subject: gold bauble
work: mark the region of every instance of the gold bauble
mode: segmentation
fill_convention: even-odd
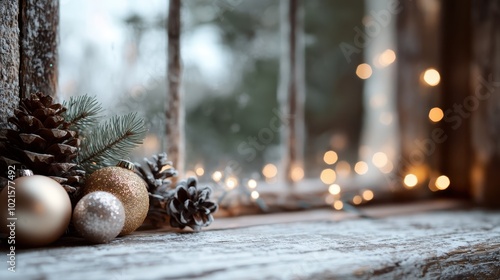
[[[10,225],[15,224],[15,241],[16,245],[25,246],[42,246],[53,242],[63,235],[69,224],[72,210],[70,199],[65,189],[58,183],[54,180],[45,176],[36,175],[32,176],[21,177],[14,180],[11,188],[6,186],[0,194],[0,212],[1,226],[0,230],[8,235],[12,235],[10,230],[6,225]],[[9,218],[18,218],[16,220]],[[10,191],[14,190],[15,194]]]
[[[128,234],[132,232],[142,225],[147,215],[149,207],[149,197],[146,183],[143,179],[133,172],[134,165],[130,162],[122,161],[115,167],[106,167],[93,172],[86,181],[84,191],[84,195],[96,191],[103,191],[108,192],[116,196],[122,203],[125,210],[125,223],[120,235]]]

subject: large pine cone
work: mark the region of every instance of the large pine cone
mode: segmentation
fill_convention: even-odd
[[[195,231],[199,231],[203,227],[210,225],[213,220],[212,214],[217,210],[217,204],[208,200],[212,191],[208,186],[201,189],[197,189],[197,182],[195,178],[191,177],[184,181],[179,182],[174,194],[167,199],[166,210],[170,218],[170,226],[182,229],[187,226],[192,228]]]
[[[14,116],[9,118],[10,128],[0,130],[0,167],[2,171],[7,169],[7,165],[14,165],[32,170],[36,174],[48,176],[60,183],[69,193],[75,193],[85,174],[84,171],[80,170],[74,160],[77,156],[80,142],[76,131],[70,130],[68,124],[62,115],[67,109],[60,104],[54,104],[52,97],[37,92],[28,98],[21,100],[18,108],[14,110]]]

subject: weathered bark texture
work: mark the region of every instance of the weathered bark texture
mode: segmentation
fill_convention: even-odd
[[[473,115],[472,120],[472,138],[475,157],[473,172],[473,190],[476,201],[483,205],[500,207],[500,123],[500,2],[495,0],[473,1],[472,8],[473,16],[472,20],[474,37],[473,44],[472,88],[473,93],[467,105],[464,101],[464,106],[471,106]]]
[[[13,114],[13,109],[17,107],[19,100],[19,35],[18,20],[19,4],[17,0],[10,1],[0,1],[0,129],[6,126],[8,117]]]
[[[304,105],[305,101],[304,70],[303,19],[303,10],[302,3],[297,0],[281,1],[281,19],[282,55],[280,59],[280,82],[278,95],[282,113],[286,121],[282,126],[282,131],[281,135],[283,152],[282,157],[282,173],[286,182],[293,186],[292,172],[295,167],[303,168],[304,132]]]
[[[116,239],[109,244],[99,245],[88,245],[80,239],[62,240],[57,247],[23,250],[16,250],[16,274],[7,270],[7,255],[2,252],[0,259],[4,267],[0,271],[0,279],[223,279],[500,279],[500,240],[498,236],[500,225],[500,214],[491,212],[442,211],[388,218],[336,221],[343,213],[324,210],[321,219],[310,213],[287,214],[289,223],[279,224],[283,219],[272,221],[274,215],[251,217],[268,225],[241,227],[246,222],[239,217],[226,222],[241,228],[212,230],[208,229],[196,234],[185,234],[169,232],[140,233]],[[296,222],[301,219],[308,222]]]
[[[182,72],[180,46],[181,20],[180,15],[181,5],[180,0],[170,0],[169,4],[168,21],[168,71],[167,75],[168,83],[168,93],[166,107],[166,117],[167,149],[168,156],[177,170],[180,176],[182,176],[184,169],[185,146],[184,145],[184,112],[183,99],[181,87],[181,80]]]
[[[440,20],[440,2],[434,1],[435,5],[431,5],[424,1],[401,1],[402,11],[398,14],[397,25],[397,48],[398,52],[397,75],[397,106],[399,119],[401,159],[396,165],[396,174],[401,182],[405,174],[414,173],[419,179],[419,184],[426,189],[428,180],[435,175],[430,172],[438,169],[439,155],[437,151],[439,144],[432,141],[432,131],[438,127],[430,122],[428,116],[429,110],[433,107],[439,105],[439,86],[432,87],[424,83],[422,77],[425,70],[432,67],[439,70],[439,48],[440,40],[439,36]],[[412,196],[416,194],[405,192]],[[428,9],[430,5],[433,9]]]
[[[20,57],[21,61],[20,66],[20,98],[28,97],[31,93],[42,92],[52,96],[56,96],[57,88],[58,66],[58,47],[59,5],[59,0],[20,0],[20,16],[19,20],[20,36]]]
[[[449,177],[454,186],[448,190],[459,196],[470,197],[470,188],[471,184],[470,171],[472,164],[472,150],[470,137],[463,137],[471,135],[470,124],[470,115],[458,122],[454,118],[460,114],[453,112],[456,106],[461,106],[471,93],[470,77],[471,49],[471,0],[460,1],[450,0],[443,0],[443,19],[441,57],[441,78],[441,100],[441,107],[447,116],[439,125],[448,137],[445,143],[440,145],[441,155],[441,171]]]

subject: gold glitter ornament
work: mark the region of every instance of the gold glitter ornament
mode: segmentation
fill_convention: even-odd
[[[125,210],[125,223],[120,235],[125,235],[132,232],[142,225],[147,215],[149,207],[149,197],[146,182],[133,172],[134,166],[131,162],[125,161],[120,161],[116,167],[105,167],[94,172],[87,178],[83,192],[84,195],[97,191],[103,191],[108,192],[116,196],[122,203]]]
[[[77,231],[87,240],[94,243],[107,243],[115,238],[120,233],[123,228],[125,220],[125,211],[123,206],[119,199],[115,196],[108,192],[97,191],[86,195],[79,201],[74,209],[72,221]]]
[[[69,224],[72,210],[70,199],[65,189],[58,183],[54,180],[48,177],[39,175],[35,175],[30,171],[26,170],[22,170],[23,176],[16,179],[10,184],[4,188],[0,194],[0,231],[15,237],[15,245],[26,246],[42,246],[53,242],[63,235]]]

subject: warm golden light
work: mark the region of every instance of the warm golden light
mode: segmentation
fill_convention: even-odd
[[[265,165],[262,171],[263,175],[267,178],[272,178],[276,176],[278,171],[276,166],[273,164],[269,164]]]
[[[364,190],[362,194],[362,198],[367,201],[369,201],[373,199],[374,197],[374,193],[370,190]]]
[[[222,178],[222,173],[220,171],[216,171],[212,174],[212,178],[215,182],[219,182]]]
[[[404,179],[404,183],[407,187],[411,188],[415,187],[418,183],[418,179],[416,175],[412,174],[407,174]]]
[[[358,65],[356,70],[356,74],[359,78],[364,79],[368,79],[372,74],[372,69],[370,65],[365,63]]]
[[[342,210],[344,205],[343,206],[343,202],[339,200],[338,200],[334,202],[333,205],[334,209],[338,210]]]
[[[367,163],[363,161],[360,161],[356,163],[354,169],[357,174],[362,175],[367,173],[368,169],[368,165]]]
[[[391,172],[392,172],[393,168],[393,165],[391,161],[388,161],[386,165],[380,168],[380,171],[385,174],[387,174]]]
[[[225,183],[227,187],[227,188],[232,189],[233,189],[237,186],[238,182],[237,178],[233,177],[228,177],[225,181]]]
[[[323,159],[325,163],[331,165],[338,161],[338,156],[336,152],[332,151],[327,151],[324,155]]]
[[[388,162],[388,158],[386,154],[382,152],[378,152],[374,154],[372,158],[372,162],[376,167],[380,168],[384,167],[387,163]]]
[[[253,179],[250,179],[247,183],[248,187],[251,189],[255,189],[257,186],[257,181]]]
[[[335,197],[332,195],[327,195],[325,198],[325,200],[326,204],[330,204],[328,205],[332,204],[335,200]]]
[[[440,175],[436,180],[436,185],[437,189],[441,190],[445,190],[450,184],[450,180],[447,176],[443,175]]]
[[[260,195],[257,191],[252,191],[251,194],[252,199],[258,199]]]
[[[444,115],[443,110],[438,107],[434,107],[429,111],[429,115],[428,115],[430,120],[434,122],[438,122],[443,119]]]
[[[197,175],[194,171],[188,170],[190,171],[186,171],[185,176],[185,177],[189,178],[190,177],[197,177]]]
[[[335,169],[337,173],[339,176],[343,176],[345,177],[349,176],[349,175],[351,171],[351,167],[349,163],[345,161],[339,161],[336,166]]]
[[[426,70],[425,71],[423,75],[423,79],[427,84],[431,86],[435,86],[439,84],[440,80],[440,75],[439,73],[436,69],[430,68]]]
[[[377,66],[382,67],[380,68],[386,67],[391,64],[396,60],[396,55],[394,51],[390,49],[387,49],[378,56],[377,62]]]
[[[302,167],[299,167],[297,166],[293,168],[291,172],[291,179],[295,182],[302,180],[304,177],[304,171]]]
[[[196,175],[201,176],[203,176],[205,172],[203,168],[201,167],[197,167],[195,171]]]
[[[341,191],[341,189],[339,185],[337,184],[334,184],[330,185],[329,189],[329,193],[333,195],[338,195]]]
[[[354,196],[352,200],[353,204],[358,205],[362,203],[362,197],[358,195]]]
[[[336,179],[336,174],[334,170],[332,169],[324,169],[321,173],[320,178],[322,182],[329,185],[334,183]]]

